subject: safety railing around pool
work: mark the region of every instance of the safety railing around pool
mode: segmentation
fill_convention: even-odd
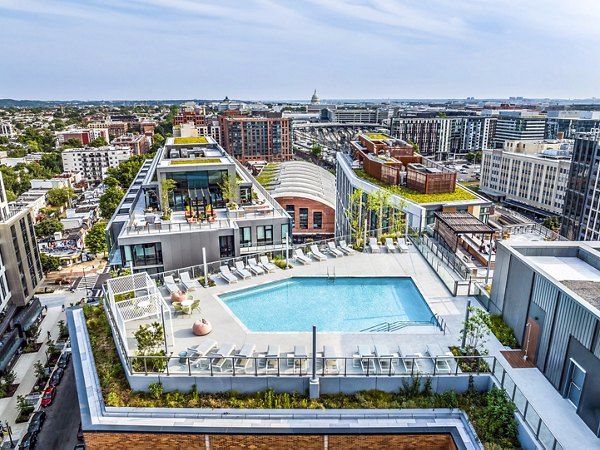
[[[292,353],[275,356],[264,353],[247,356],[222,356],[214,353],[203,356],[192,355],[188,356],[188,352],[182,352],[181,356],[135,356],[127,357],[128,369],[132,375],[147,375],[209,377],[258,377],[262,376],[281,377],[312,377],[313,373],[317,377],[431,377],[488,374],[515,404],[517,412],[541,447],[548,450],[563,450],[562,446],[534,408],[514,382],[507,371],[495,356],[400,356],[396,354],[382,356],[354,354],[350,357],[327,356],[323,353],[317,353],[314,367],[312,356],[299,356]]]

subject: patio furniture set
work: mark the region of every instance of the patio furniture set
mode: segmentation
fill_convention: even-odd
[[[250,278],[254,275],[261,275],[267,273],[271,273],[277,271],[277,266],[269,261],[268,256],[264,255],[257,260],[256,258],[248,258],[246,266],[242,261],[235,261],[233,269],[227,265],[220,265],[219,274],[222,279],[228,283],[235,283],[238,281],[238,277],[243,280]]]

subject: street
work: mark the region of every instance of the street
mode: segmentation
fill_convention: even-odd
[[[78,443],[77,436],[78,427],[80,422],[80,413],[75,384],[74,372],[71,361],[68,366],[61,382],[57,389],[57,393],[54,402],[50,406],[45,409],[47,415],[46,420],[38,437],[36,449],[45,450],[72,450],[74,446]]]

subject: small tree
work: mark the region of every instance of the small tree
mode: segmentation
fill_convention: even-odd
[[[157,322],[149,324],[141,325],[134,334],[137,344],[138,354],[142,355],[146,355],[157,352],[164,343],[163,339],[164,337],[163,328],[161,324]]]
[[[41,361],[37,360],[33,367],[35,376],[39,379],[44,379],[46,376],[46,369],[44,365]]]
[[[175,180],[169,179],[163,179],[160,184],[160,194],[162,215],[162,219],[166,220],[170,220],[171,216],[171,209],[169,206],[169,196],[171,192],[175,189],[176,185]]]
[[[8,389],[15,381],[17,377],[17,376],[14,370],[10,370],[12,371],[6,372],[3,376],[4,382]]]
[[[60,320],[58,321],[59,333],[59,337],[62,339],[66,339],[69,335],[68,328],[64,320]]]
[[[106,253],[107,247],[105,232],[106,224],[105,222],[98,222],[90,229],[86,235],[85,240],[85,244],[89,251],[95,254],[100,253]]]
[[[235,177],[228,175],[224,175],[219,185],[222,195],[224,200],[231,209],[235,209],[237,206],[237,197],[236,199],[237,183]]]
[[[108,187],[105,191],[100,198],[99,206],[100,210],[101,216],[106,219],[110,219],[121,201],[125,194],[121,188],[117,187]]]
[[[35,225],[35,233],[37,237],[42,238],[52,235],[56,232],[61,232],[64,230],[64,226],[59,219],[50,218],[42,220]]]
[[[313,144],[310,150],[310,155],[317,159],[318,159],[321,157],[322,153],[322,147],[320,144],[316,143],[317,144]]]
[[[487,342],[490,331],[491,322],[489,314],[482,309],[471,306],[469,308],[469,316],[467,320],[463,322],[463,329],[460,330],[461,336],[465,334],[466,338],[464,351],[465,355],[474,356],[479,352],[479,354],[487,354],[487,350],[483,350],[483,345]]]
[[[68,204],[70,199],[75,195],[73,191],[69,186],[64,188],[53,188],[48,191],[47,196],[48,203],[54,206],[59,207]]]
[[[59,257],[57,257],[43,253],[40,253],[40,258],[42,266],[43,271],[47,274],[49,272],[58,270],[61,265],[61,261]]]
[[[350,226],[350,231],[353,236],[355,244],[358,246],[364,232],[364,223],[362,215],[362,202],[364,191],[361,189],[355,189],[349,197],[349,205],[345,212],[347,218]]]

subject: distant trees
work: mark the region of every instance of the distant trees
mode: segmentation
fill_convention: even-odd
[[[313,144],[310,150],[310,155],[317,159],[318,159],[321,157],[322,153],[322,147],[320,144],[316,143],[314,144]]]
[[[42,220],[35,225],[35,233],[38,238],[43,238],[52,235],[56,232],[61,232],[64,230],[64,226],[59,220],[54,218],[49,218],[51,219],[46,219]]]
[[[550,218],[546,218],[543,222],[543,225],[547,228],[553,231],[559,231],[560,229],[561,224],[560,219],[559,217],[548,217]]]
[[[106,222],[98,222],[90,229],[86,235],[85,240],[85,244],[89,251],[95,254],[100,253],[105,253],[107,249],[106,236],[105,237]]]
[[[49,204],[56,207],[60,207],[69,204],[70,199],[74,197],[74,192],[72,188],[68,187],[62,188],[56,188],[50,189],[47,193],[47,200]]]
[[[99,205],[101,216],[106,219],[110,219],[121,201],[125,194],[123,190],[119,187],[110,187],[105,190],[104,194],[100,198]]]
[[[146,159],[152,155],[135,155],[125,161],[121,162],[117,168],[109,168],[107,171],[107,175],[117,180],[122,189],[128,189]]]
[[[71,138],[64,141],[61,146],[61,149],[77,148],[81,148],[83,147],[83,143],[79,139]]]
[[[46,275],[49,272],[58,270],[61,265],[61,261],[59,257],[57,257],[43,253],[41,253],[40,256],[43,271]]]
[[[105,146],[109,144],[100,136],[96,138],[89,143],[89,147],[96,147],[94,148]]]
[[[481,151],[477,151],[475,152],[470,152],[465,155],[465,159],[470,163],[474,163],[477,164],[481,163],[482,156],[482,152]]]

